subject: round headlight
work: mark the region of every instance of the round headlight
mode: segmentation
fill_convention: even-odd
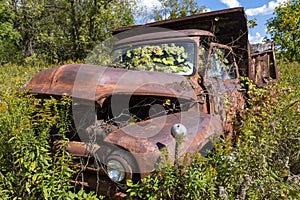
[[[124,180],[125,176],[126,173],[124,168],[122,164],[118,161],[116,160],[109,160],[107,164],[107,169],[108,175],[110,179],[116,182],[120,182]]]

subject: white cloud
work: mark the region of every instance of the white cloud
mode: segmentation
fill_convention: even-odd
[[[248,9],[245,10],[247,11],[245,11],[248,16],[264,15],[271,14],[275,11],[274,10],[279,4],[284,2],[288,0],[277,0],[275,1],[271,1],[267,3],[269,4],[266,4],[260,7]]]
[[[210,8],[206,8],[202,11],[205,12],[211,12],[211,9]]]
[[[137,0],[137,5],[138,7],[136,11],[135,12],[135,20],[136,24],[142,24],[152,22],[154,21],[154,19],[150,19],[149,17],[154,9],[162,6],[160,2],[157,0]]]
[[[254,36],[250,35],[251,34],[248,35],[249,41],[252,45],[253,44],[262,43],[262,42],[264,38],[264,36],[263,38],[259,32],[256,32]]]
[[[241,5],[238,0],[221,0],[222,3],[226,5],[230,8],[236,7],[240,7]]]
[[[160,7],[161,5],[161,3],[157,0],[138,0],[137,3],[138,7],[148,9],[146,10],[151,10],[156,7]]]

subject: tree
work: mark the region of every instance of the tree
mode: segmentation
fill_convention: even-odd
[[[18,43],[20,39],[20,35],[18,31],[14,28],[14,22],[13,24],[14,16],[13,12],[9,9],[8,5],[5,0],[0,0],[0,64],[2,64],[8,62],[16,61],[19,59],[20,53],[20,52],[18,48]]]
[[[60,41],[54,43],[59,45],[57,51],[57,57],[64,60],[70,59],[75,60],[83,60],[90,51],[98,44],[111,36],[111,31],[121,26],[133,25],[134,19],[132,12],[134,3],[129,0],[108,1],[100,0],[88,0],[84,1],[72,0],[67,0],[63,3],[58,1],[55,6],[63,8],[60,13],[59,17],[53,15],[54,24],[62,24],[58,27],[54,27],[55,29],[54,35],[58,36],[54,38]],[[64,38],[63,42],[58,38]]]
[[[157,0],[160,2],[160,6],[155,7],[153,11],[149,14],[148,18],[151,20],[159,21],[160,20],[171,19],[195,14],[204,12],[206,8],[205,6],[199,6],[196,0]]]
[[[269,33],[271,34],[271,38],[275,43],[279,51],[279,56],[289,61],[300,61],[300,47],[299,49],[300,43],[300,0],[290,0],[278,6],[275,10],[275,14],[276,16],[267,21],[267,25]]]
[[[135,4],[135,0],[47,0],[49,1],[41,0],[6,0],[7,4],[15,17],[12,21],[15,28],[20,34],[21,37],[19,47],[22,51],[23,59],[34,60],[42,60],[53,63],[58,62],[62,62],[68,60],[83,60],[88,53],[93,49],[96,44],[101,42],[111,36],[111,31],[118,27],[128,25],[133,25],[134,21],[133,11]]]
[[[43,25],[42,20],[45,13],[45,8],[46,2],[42,0],[26,0],[28,1],[20,0],[9,0],[10,7],[15,16],[14,21],[14,27],[17,29],[21,36],[21,38],[19,46],[22,51],[22,54],[24,58],[32,56],[36,53],[37,47],[36,49],[37,41],[37,36],[41,31]]]

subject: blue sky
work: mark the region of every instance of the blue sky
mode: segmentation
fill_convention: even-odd
[[[261,42],[263,38],[267,35],[266,28],[266,21],[272,17],[275,7],[287,0],[259,0],[261,1],[253,0],[196,0],[200,6],[204,6],[208,8],[208,11],[212,11],[235,7],[244,7],[248,20],[256,18],[257,26],[249,30],[249,39],[251,43],[257,43]],[[158,0],[139,0],[141,5],[145,7],[150,11],[152,7],[160,5],[159,4]]]

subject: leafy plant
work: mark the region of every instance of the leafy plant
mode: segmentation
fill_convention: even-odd
[[[159,45],[147,46],[138,47],[127,51],[123,59],[120,64],[125,68],[137,70],[148,71],[158,71],[170,73],[178,73],[182,72],[185,73],[191,70],[194,65],[187,60],[188,55],[183,46],[178,46],[173,43],[171,44],[162,44],[160,47]]]
[[[267,21],[268,32],[270,33],[272,39],[275,43],[278,48],[278,54],[280,58],[289,61],[295,61],[300,62],[300,52],[299,48],[300,42],[300,32],[299,28],[300,14],[300,2],[297,0],[290,0],[284,2],[277,7],[276,8],[274,13],[275,15],[274,17]]]

